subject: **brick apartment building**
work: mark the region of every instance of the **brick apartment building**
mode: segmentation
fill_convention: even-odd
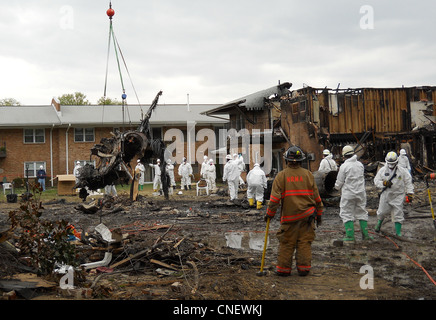
[[[76,161],[86,162],[91,160],[90,155],[90,149],[104,137],[108,138],[114,130],[136,129],[149,106],[131,105],[109,105],[61,106],[53,100],[51,105],[35,106],[0,106],[0,182],[10,182],[17,178],[34,178],[41,164],[47,172],[47,186],[55,185],[57,175],[72,174]],[[201,113],[218,105],[202,104],[195,104],[189,105],[177,104],[158,105],[153,112],[150,121],[154,138],[163,138],[168,129],[177,128],[186,135],[188,126],[196,132],[205,128],[217,131],[224,126],[227,121],[223,118],[207,117]],[[152,176],[151,168],[147,168],[146,180],[151,182]],[[195,173],[198,172],[198,163],[191,159]],[[184,151],[176,150],[179,154],[183,152],[185,157],[188,149],[185,142]],[[202,142],[195,142],[195,150]]]

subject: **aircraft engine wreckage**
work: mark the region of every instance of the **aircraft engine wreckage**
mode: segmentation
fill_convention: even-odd
[[[136,157],[144,162],[151,162],[151,158],[159,158],[161,163],[162,188],[166,199],[168,199],[168,191],[169,179],[165,169],[164,152],[165,154],[165,143],[160,139],[153,139],[151,133],[149,122],[151,115],[157,104],[162,91],[159,91],[137,129],[129,131],[112,133],[112,138],[102,138],[99,144],[95,144],[91,150],[90,160],[95,160],[95,165],[87,164],[80,168],[78,180],[75,187],[80,188],[79,197],[85,202],[90,190],[94,191],[116,182],[125,183],[131,182],[130,196],[132,200],[136,200],[135,180],[137,181],[138,177],[129,163]]]

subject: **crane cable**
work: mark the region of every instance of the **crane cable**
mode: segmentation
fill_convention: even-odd
[[[109,62],[109,56],[111,43],[111,39],[113,41],[114,47],[117,63],[121,84],[123,93],[122,97],[123,113],[123,125],[124,123],[124,113],[125,99],[126,97],[125,92],[125,88],[119,59],[118,50],[120,54],[125,68],[129,77],[130,82],[134,91],[139,106],[141,110],[141,115],[143,112],[142,107],[139,100],[137,93],[132,81],[131,76],[126,63],[119,44],[114,32],[112,21],[112,16],[114,15],[114,11],[112,9],[111,1],[109,5],[109,9],[107,12],[110,20],[109,35],[108,43],[107,58],[105,80],[104,93],[103,110],[102,121],[103,123],[104,111],[104,106],[106,102],[107,83]],[[127,112],[129,120],[129,124],[131,124],[130,113],[127,107]],[[113,11],[110,14],[109,10]]]

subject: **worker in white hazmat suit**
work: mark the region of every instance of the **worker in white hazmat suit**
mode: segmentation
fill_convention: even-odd
[[[375,228],[376,233],[380,231],[383,221],[388,214],[392,213],[392,217],[395,227],[396,235],[401,237],[402,224],[404,220],[404,215],[403,206],[406,193],[411,202],[413,199],[414,189],[411,176],[407,170],[399,165],[397,154],[394,152],[390,152],[386,155],[385,162],[386,162],[385,166],[380,169],[374,179],[375,186],[381,190],[379,206],[377,213],[378,221]]]
[[[267,187],[267,181],[266,176],[264,172],[260,167],[259,163],[255,163],[253,169],[249,171],[246,178],[247,182],[247,196],[250,206],[254,206],[254,198],[256,201],[256,208],[261,210],[264,197],[264,191]]]
[[[153,188],[154,192],[160,191],[162,189],[161,172],[160,163],[160,159],[157,159],[157,164],[150,164],[148,165],[154,169],[154,171]]]
[[[80,161],[77,161],[75,166],[73,170],[73,175],[75,176],[76,180],[76,185],[79,181],[79,179],[80,173],[79,169],[83,168],[82,167],[80,163]]]
[[[138,169],[140,174],[138,182],[138,190],[143,190],[143,188],[145,180],[145,168],[143,164],[141,162],[139,158],[137,161],[137,164],[135,168],[135,173]]]
[[[232,201],[238,198],[238,194],[239,182],[240,172],[238,167],[239,161],[237,160],[232,160],[232,159],[231,155],[227,155],[226,158],[227,161],[224,167],[223,176],[223,182],[227,182],[229,190],[230,200],[231,201]]]
[[[106,185],[104,188],[106,196],[107,195],[114,196],[112,197],[117,197],[117,191],[115,186],[113,183],[109,185]]]
[[[245,163],[244,163],[242,155],[240,153],[239,155],[235,153],[234,155],[233,153],[233,160],[237,162],[239,164],[237,164],[239,172],[239,185],[241,186],[245,185],[245,181],[242,179],[241,175],[245,170]]]
[[[208,158],[209,157],[205,156],[203,158],[203,163],[201,165],[200,174],[201,178],[206,179],[206,169],[208,165]]]
[[[398,158],[398,166],[405,168],[411,175],[412,171],[411,173],[411,167],[409,159],[407,155],[407,153],[405,149],[401,149],[400,151],[400,155]]]
[[[190,163],[189,162],[188,163],[186,158],[183,158],[183,162],[179,165],[178,172],[178,173],[181,177],[181,189],[185,189],[186,190],[191,189],[191,183],[192,167]]]
[[[171,159],[169,159],[165,162],[167,162],[166,167],[166,172],[168,175],[170,179],[170,186],[169,184],[170,189],[175,189],[176,187],[176,185],[174,173],[174,166],[172,163]]]
[[[208,163],[205,169],[206,179],[210,190],[213,191],[216,189],[216,168],[214,162],[213,164],[213,159],[209,159]]]
[[[326,174],[330,172],[331,171],[337,171],[338,169],[336,162],[333,159],[333,157],[331,153],[328,149],[325,149],[323,152],[323,157],[325,157],[321,160],[320,165],[318,171]]]
[[[346,159],[339,169],[335,186],[335,190],[341,190],[340,211],[340,217],[344,224],[346,237],[341,240],[351,242],[355,242],[354,231],[354,221],[358,219],[362,235],[362,239],[367,240],[373,239],[368,234],[367,225],[368,217],[368,213],[366,209],[366,199],[367,199],[365,187],[364,168],[363,164],[359,161],[354,153],[353,147],[347,145],[342,150],[342,156]]]

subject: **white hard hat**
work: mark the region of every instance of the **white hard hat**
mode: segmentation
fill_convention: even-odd
[[[76,164],[79,165],[80,163],[80,161],[77,161]]]
[[[232,159],[231,155],[229,153],[226,157],[226,159],[230,159],[228,160]]]
[[[204,160],[208,159],[208,157],[206,155],[202,158],[204,158]]]
[[[346,145],[348,146],[343,147],[342,151],[342,155],[345,156],[349,156],[354,155],[354,148],[352,146]]]
[[[400,151],[400,155],[406,155],[407,154],[405,149],[401,149]]]
[[[160,162],[160,159],[157,159],[157,162]]]
[[[209,162],[211,165],[213,163],[213,159],[209,159],[208,163]]]
[[[137,161],[139,164],[140,160],[140,159],[138,159]]]
[[[327,156],[330,155],[330,151],[327,149],[326,148],[323,152],[323,155]]]
[[[398,157],[396,153],[397,152],[390,151],[392,152],[388,152],[385,158],[386,163],[391,164],[396,164],[398,161]]]

